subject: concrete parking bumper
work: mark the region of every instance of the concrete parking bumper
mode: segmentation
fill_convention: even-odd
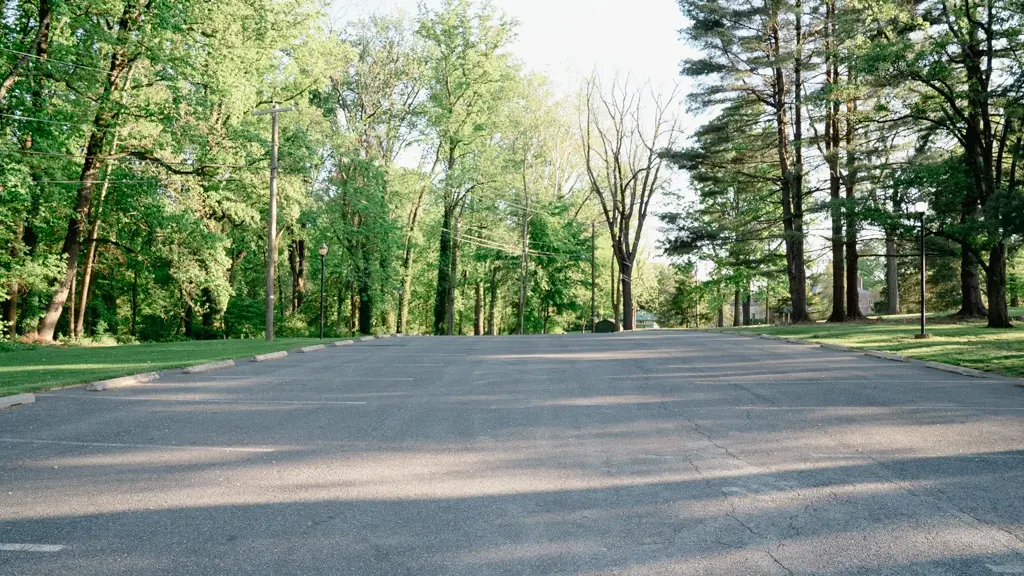
[[[35,402],[35,395],[30,393],[25,393],[4,397],[0,397],[0,409],[2,409],[20,405],[30,404]]]
[[[270,353],[256,355],[251,358],[251,361],[256,362],[260,362],[280,359],[284,358],[288,356],[288,351],[279,351]]]
[[[151,382],[159,379],[159,374],[155,372],[150,372],[93,382],[86,385],[86,391],[104,391],[104,390],[134,386]]]
[[[182,373],[189,374],[196,374],[205,373],[217,370],[234,367],[236,363],[232,360],[225,360],[223,361],[211,362],[188,367],[182,369]]]

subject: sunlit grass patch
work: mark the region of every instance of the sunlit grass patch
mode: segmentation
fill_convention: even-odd
[[[831,324],[823,323],[787,326],[754,326],[734,329],[847,346],[855,348],[887,351],[922,360],[940,362],[1016,376],[1024,376],[1024,330],[1020,327],[1004,330],[987,329],[983,323],[947,324],[933,323],[926,328],[931,337],[925,340],[915,339],[920,327],[909,323],[867,322],[863,323]]]
[[[39,346],[0,353],[0,396],[67,386],[143,372],[157,371],[213,361],[242,358],[258,354],[295,348],[324,342],[313,338],[282,338],[271,343],[257,339],[196,341],[93,347]]]

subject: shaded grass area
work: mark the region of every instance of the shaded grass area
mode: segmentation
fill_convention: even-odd
[[[1024,330],[1019,323],[1014,329],[996,330],[985,328],[984,323],[958,324],[934,324],[927,327],[931,338],[924,340],[914,339],[920,328],[912,323],[864,322],[843,324],[828,324],[824,323],[786,326],[759,326],[729,329],[739,331],[804,339],[812,341],[843,345],[855,348],[886,351],[925,361],[935,361],[1014,376],[1024,377]]]
[[[214,361],[243,358],[257,354],[291,349],[326,342],[315,338],[281,338],[269,343],[264,340],[250,339],[195,341],[95,347],[34,346],[0,353],[0,396],[22,393],[78,384],[143,372],[157,371]]]

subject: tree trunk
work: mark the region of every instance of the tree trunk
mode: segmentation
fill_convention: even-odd
[[[273,306],[276,306],[275,315],[284,317],[284,314],[285,298],[274,298]],[[274,284],[275,282],[275,295],[280,295],[284,294],[281,283],[281,275],[279,270],[275,269]],[[275,242],[275,246],[279,246],[279,244]],[[275,256],[275,262],[277,259]]]
[[[186,299],[185,304],[185,309],[183,317],[183,333],[186,338],[193,338],[194,333],[193,328],[193,322],[194,312],[190,303]]]
[[[626,331],[632,331],[635,327],[635,320],[634,307],[631,282],[632,278],[632,262],[620,262],[622,289],[622,306],[623,322],[622,329]]]
[[[7,323],[9,336],[13,340],[17,335],[17,328],[18,310],[20,290],[20,284],[17,280],[13,280],[8,287],[7,298],[3,305],[3,313],[2,317],[3,321]],[[9,253],[12,262],[18,262],[22,257],[22,252],[19,247],[23,237],[24,229],[24,225],[17,225],[15,233],[15,238],[10,248]]]
[[[57,322],[61,315],[72,284],[77,275],[77,263],[81,242],[81,226],[87,219],[96,177],[101,167],[99,157],[104,151],[107,134],[112,128],[114,114],[109,108],[113,96],[119,89],[128,66],[125,50],[133,26],[141,16],[135,1],[130,0],[125,3],[118,25],[117,47],[112,54],[109,69],[98,109],[95,114],[79,178],[80,183],[73,212],[70,218],[61,251],[67,262],[65,273],[56,286],[44,316],[40,319],[37,329],[37,338],[52,342]]]
[[[961,284],[961,308],[955,316],[966,319],[987,317],[988,311],[983,303],[980,285],[980,277],[977,260],[974,256],[966,247],[962,247],[960,274]]]
[[[368,335],[372,333],[373,315],[373,304],[372,285],[367,281],[364,280],[359,282],[359,299],[358,322],[359,331],[361,334]]]
[[[834,181],[833,185],[832,230],[832,289],[831,293],[832,303],[832,310],[827,322],[844,322],[846,318],[845,301],[846,296],[845,287],[846,276],[845,271],[845,262],[843,228],[842,218],[838,205],[838,181]]]
[[[517,334],[521,335],[524,333],[525,311],[527,286],[529,267],[528,251],[529,247],[529,196],[526,192],[525,181],[524,175],[524,194],[525,210],[521,224],[521,255],[519,303],[519,315],[517,329]]]
[[[94,187],[94,181],[99,171],[97,156],[102,153],[106,132],[104,128],[94,130],[90,138],[79,180],[81,184],[78,190],[74,211],[69,221],[61,252],[66,259],[66,267],[64,275],[58,282],[44,316],[40,319],[37,330],[38,339],[53,342],[55,329],[76,279],[78,259],[81,243],[81,225],[87,220],[89,207]],[[74,313],[69,315],[69,324],[73,329],[75,322]],[[97,124],[101,121],[97,115]],[[106,125],[107,119],[102,124]]]
[[[411,298],[412,274],[412,268],[414,257],[414,246],[413,238],[416,230],[423,201],[429,185],[423,185],[420,190],[408,219],[408,224],[404,241],[404,249],[402,267],[402,283],[403,289],[400,295],[399,312],[397,323],[397,333],[406,333],[409,303]],[[428,173],[432,174],[436,168],[440,157],[435,157],[434,165]]]
[[[350,311],[348,331],[353,334],[356,332],[359,306],[358,297],[357,295],[354,284],[350,286],[349,303],[349,313]]]
[[[744,298],[742,310],[743,320],[743,326],[751,326],[751,303],[752,297],[749,285],[748,286]]]
[[[492,335],[496,335],[495,316],[495,310],[496,306],[498,289],[497,284],[497,279],[498,267],[496,266],[491,269],[490,290],[488,301],[487,326],[487,334]]]
[[[17,335],[17,325],[19,297],[20,288],[19,283],[16,281],[11,283],[8,293],[7,301],[4,303],[3,320],[7,323],[8,329],[8,336],[13,340]]]
[[[98,230],[102,215],[104,200],[109,188],[109,167],[106,171],[97,204],[94,210],[93,218],[88,240],[85,263],[82,278],[81,295],[73,337],[80,338],[82,334],[85,314],[89,299],[89,292],[93,272],[96,261],[96,245],[98,237]],[[114,135],[112,149],[116,147],[117,135]]]
[[[298,266],[295,242],[294,240],[288,245],[288,257],[289,271],[291,279],[291,296],[289,308],[289,313],[294,314],[297,308],[297,294],[298,290],[297,281],[298,275],[297,270]],[[282,299],[285,296],[281,295]]]
[[[133,337],[137,336],[137,321],[138,299],[138,271],[133,269],[133,275],[131,299],[131,317],[130,332]]]
[[[477,282],[475,288],[474,330],[474,336],[480,336],[484,334],[484,287],[483,282]]]
[[[845,212],[846,228],[846,272],[847,276],[846,287],[846,314],[848,320],[859,320],[865,318],[860,309],[860,291],[862,284],[859,275],[858,237],[859,223],[854,201],[857,180],[856,157],[855,149],[856,143],[856,135],[855,118],[857,109],[856,100],[852,97],[847,99],[846,106],[846,171],[845,186],[846,208]],[[847,78],[848,88],[854,86],[853,66],[849,65],[847,71]]]
[[[807,310],[806,285],[802,228],[802,177],[799,157],[796,167],[791,166],[789,156],[789,124],[786,113],[787,104],[786,73],[780,65],[774,68],[773,100],[777,137],[777,150],[781,176],[781,197],[788,282],[794,321],[803,322],[810,320]],[[771,16],[772,58],[782,58],[778,5],[773,3]],[[797,137],[802,136],[802,128],[796,128]],[[803,145],[797,141],[795,149],[800,151]],[[798,105],[794,110],[802,110]],[[801,68],[797,64],[796,72]]]
[[[887,302],[887,312],[891,315],[898,315],[900,311],[899,286],[896,245],[895,240],[891,231],[887,231],[886,236],[886,280]]]
[[[859,275],[859,258],[857,252],[856,230],[853,234],[853,241],[849,240],[850,234],[848,229],[847,233],[846,252],[846,271],[847,275],[846,286],[846,319],[852,321],[864,319],[864,315],[860,309],[860,291],[862,284]]]
[[[432,331],[434,335],[444,335],[446,331],[446,326],[448,315],[448,296],[451,283],[452,259],[452,235],[451,231],[453,212],[451,207],[445,205],[443,213],[438,260],[437,286],[435,292],[435,298]]]
[[[413,254],[413,249],[411,245],[406,251],[404,258],[402,274],[402,290],[399,297],[399,306],[396,332],[400,334],[407,333],[408,328],[407,323],[412,285],[412,278],[411,269]]]
[[[364,244],[358,247],[359,254],[357,267],[358,273],[356,280],[356,285],[358,292],[359,302],[358,327],[361,334],[368,335],[372,333],[376,307],[376,295],[375,291],[376,281],[374,273],[372,249]]]
[[[839,109],[836,91],[838,83],[838,55],[835,50],[836,4],[834,0],[825,3],[826,10],[825,27],[825,66],[826,84],[830,91],[827,98],[824,131],[825,156],[829,172],[829,187],[831,230],[832,284],[831,297],[831,312],[827,322],[842,322],[846,320],[845,297],[845,262],[842,206],[841,201],[841,177],[839,169]]]
[[[803,37],[804,31],[802,25],[803,7],[802,0],[796,0],[794,8],[795,16],[795,37],[796,49],[793,67],[794,71],[794,106],[793,137],[794,161],[792,208],[793,230],[793,264],[795,268],[795,283],[792,296],[793,322],[809,322],[810,318],[807,308],[806,275],[804,257],[803,214],[804,176],[803,153]]]
[[[342,312],[345,308],[345,291],[342,286],[339,282],[338,287],[337,308],[334,315],[334,326],[340,335],[342,326],[344,326],[344,316]]]
[[[988,328],[1012,328],[1007,303],[1006,287],[1007,281],[1006,248],[1006,241],[1000,241],[991,249],[989,257],[989,266],[987,272],[988,314]]]
[[[451,270],[447,296],[447,334],[451,335],[455,334],[455,329],[454,319],[456,304],[456,291],[459,285],[458,268],[459,246],[459,228],[461,216],[454,217],[454,227],[451,242]],[[458,333],[461,333],[461,325]]]
[[[32,56],[40,62],[46,58],[52,13],[49,0],[40,0],[37,14],[38,14],[37,32],[32,44],[19,58],[0,84],[0,102],[4,101],[8,91],[19,78],[21,70],[29,61]]]
[[[204,287],[202,290],[203,309],[201,317],[202,326],[203,330],[201,335],[201,339],[213,339],[214,323],[218,311],[215,309],[212,291],[208,288]]]
[[[742,318],[741,320],[742,310],[742,295],[740,289],[736,288],[734,292],[733,313],[733,326],[736,327],[741,326]]]
[[[621,320],[621,295],[620,288],[621,284],[619,280],[618,267],[618,262],[613,255],[611,269],[611,286],[612,306],[614,318],[615,329],[616,333],[622,329]]]

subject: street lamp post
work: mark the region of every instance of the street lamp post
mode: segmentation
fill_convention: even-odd
[[[399,286],[397,290],[399,298],[399,304],[398,302],[399,309],[397,326],[396,333],[399,334],[404,334],[404,315],[401,308],[402,306],[402,300],[404,292],[404,286]]]
[[[327,244],[323,242],[319,249],[321,268],[320,299],[320,339],[324,339],[324,288],[325,266],[325,258],[328,252]]]
[[[915,204],[915,211],[919,219],[920,229],[920,296],[921,300],[920,311],[920,333],[915,336],[916,339],[924,339],[929,338],[926,329],[926,257],[925,240],[926,236],[925,221],[925,217],[928,207],[927,202],[920,201]]]

